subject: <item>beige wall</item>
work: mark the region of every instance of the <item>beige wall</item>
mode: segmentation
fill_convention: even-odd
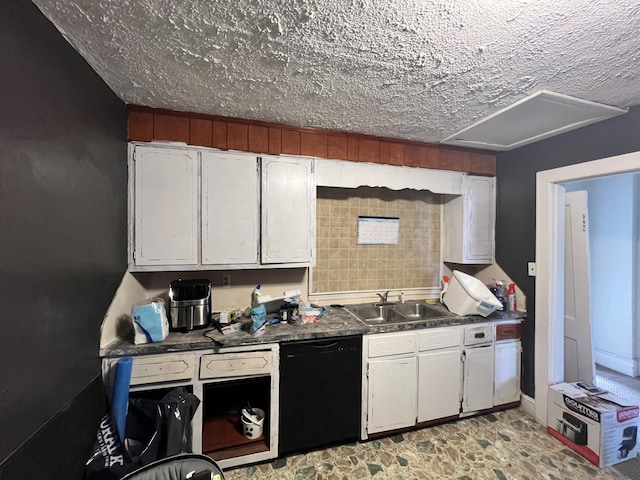
[[[429,192],[408,190],[394,191],[388,189],[363,187],[356,189],[345,189],[325,187],[317,187],[317,265],[312,270],[312,293],[427,287],[439,286],[440,254],[441,196]],[[400,219],[399,241],[398,245],[357,245],[358,216],[373,216],[396,217]]]

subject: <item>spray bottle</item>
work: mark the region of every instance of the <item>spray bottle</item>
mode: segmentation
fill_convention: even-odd
[[[508,310],[511,311],[516,311],[517,309],[516,294],[515,288],[515,284],[511,283],[508,288]]]
[[[443,287],[440,294],[440,302],[443,303],[443,297],[447,290],[449,281],[449,277],[447,276],[443,276]]]

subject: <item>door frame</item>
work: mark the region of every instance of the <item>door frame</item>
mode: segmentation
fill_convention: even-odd
[[[539,172],[536,176],[536,238],[535,323],[535,419],[545,426],[547,422],[547,391],[549,385],[562,381],[564,376],[564,243],[565,221],[564,214],[565,192],[564,183],[618,174],[635,173],[640,171],[640,151]]]

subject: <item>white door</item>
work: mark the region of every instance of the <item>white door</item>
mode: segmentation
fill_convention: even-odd
[[[461,348],[454,348],[420,353],[418,361],[418,422],[442,418],[459,414],[462,382]]]
[[[264,156],[262,160],[262,228],[261,255],[263,263],[310,263],[312,259],[312,240],[315,234],[315,183],[313,169],[313,159]]]
[[[566,193],[565,212],[565,273],[564,370],[564,378],[565,382],[584,381],[593,382],[594,376],[594,365],[592,353],[592,345],[589,300],[589,248],[587,191],[578,191]]]
[[[494,348],[492,344],[486,346],[474,347],[466,349],[463,356],[464,362],[463,398],[462,407],[462,412],[470,412],[493,407],[494,377]]]
[[[215,152],[202,152],[202,263],[211,265],[258,264],[259,215],[259,201],[257,159],[256,155]]]
[[[417,397],[417,357],[387,360],[370,360],[368,366],[368,404],[367,433],[381,432],[414,425],[416,421]]]
[[[190,265],[198,263],[198,242],[199,226],[198,209],[199,201],[197,152],[184,149],[136,146],[132,164],[134,171],[134,188],[135,192],[133,210],[134,236],[134,264],[139,265]]]
[[[521,341],[513,341],[511,342],[500,343],[495,345],[495,362],[494,367],[495,371],[494,382],[494,406],[520,401],[521,353]]]

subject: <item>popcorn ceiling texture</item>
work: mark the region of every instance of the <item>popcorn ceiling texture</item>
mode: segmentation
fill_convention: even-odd
[[[486,116],[538,90],[545,89],[623,108],[640,104],[640,4],[634,0],[468,0],[403,0],[189,0],[34,0],[38,6],[121,99],[132,104],[282,123],[300,127],[317,127],[435,143]]]

